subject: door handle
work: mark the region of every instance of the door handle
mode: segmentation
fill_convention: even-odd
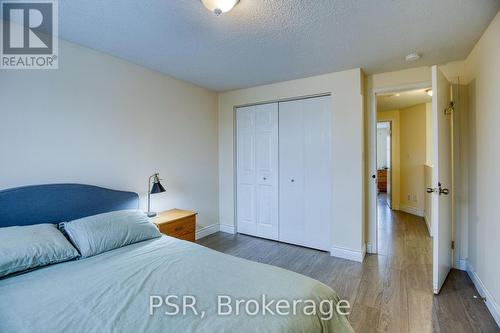
[[[295,182],[295,179],[293,179],[289,180],[293,183]]]
[[[439,190],[439,195],[448,195],[449,193],[449,189],[444,188],[444,189],[440,187]]]
[[[431,194],[432,193],[436,193],[439,195],[447,195],[450,193],[449,189],[443,188],[441,183],[439,181],[438,186],[438,188],[428,188],[427,187],[426,192]]]
[[[439,181],[438,186],[438,194],[441,195],[447,195],[449,194],[449,190],[445,188],[442,188],[442,185]]]

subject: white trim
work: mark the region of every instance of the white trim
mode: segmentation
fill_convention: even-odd
[[[467,263],[466,259],[457,259],[455,263],[455,264],[454,268],[459,270],[466,271],[467,271]]]
[[[235,234],[236,233],[234,225],[220,224],[219,226],[219,230],[222,232],[231,234]]]
[[[196,233],[196,240],[202,239],[203,238],[220,231],[221,232],[232,234],[235,234],[235,227],[230,225],[222,224],[211,224],[213,225],[206,226],[197,230]]]
[[[211,224],[213,225],[206,226],[197,230],[196,233],[196,240],[198,240],[208,236],[217,232],[220,230],[219,225],[220,224]]]
[[[439,295],[440,290],[437,285],[438,284],[434,282],[434,279],[433,282],[433,291],[434,295]]]
[[[415,207],[404,206],[400,206],[399,209],[401,211],[414,215],[421,217],[423,217],[425,216],[424,211],[423,209],[413,208]]]
[[[373,247],[371,243],[372,242],[367,242],[366,248],[366,252],[370,254],[375,254],[377,253],[373,251]]]
[[[499,305],[495,302],[493,297],[484,285],[477,274],[473,269],[469,262],[467,262],[467,272],[475,286],[481,296],[486,298],[486,305],[491,314],[495,320],[498,326],[500,327],[500,309]]]
[[[338,247],[332,247],[330,251],[331,256],[341,258],[358,262],[363,262],[366,253],[366,249],[364,245],[362,250],[355,250],[346,248]]]
[[[426,224],[428,232],[431,238],[432,238],[432,229],[426,216],[425,215],[425,211],[424,213],[424,220]]]

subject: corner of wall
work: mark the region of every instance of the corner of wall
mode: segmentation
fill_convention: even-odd
[[[493,296],[486,287],[483,283],[478,275],[468,260],[466,263],[466,269],[469,276],[479,293],[481,297],[484,297],[485,304],[499,327],[500,327],[500,307]]]

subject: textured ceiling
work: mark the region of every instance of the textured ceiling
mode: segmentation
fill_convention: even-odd
[[[420,89],[418,90],[405,91],[399,93],[381,94],[377,96],[377,110],[380,111],[395,110],[402,109],[417,105],[419,104],[431,102],[432,98],[426,93],[426,89]]]
[[[247,0],[243,0],[230,12],[217,17],[203,7],[200,0],[59,0],[60,38],[89,47],[214,90],[222,91],[360,67],[370,74],[464,59],[500,8],[500,0]],[[409,52],[418,52],[424,56],[419,62],[406,64],[404,58]]]

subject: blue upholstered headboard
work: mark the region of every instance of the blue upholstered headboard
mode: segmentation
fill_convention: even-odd
[[[0,191],[0,227],[20,225],[30,225],[44,223],[57,223],[102,213],[126,209],[137,209],[139,201],[137,193],[112,190],[95,186],[79,184],[48,184],[13,188]]]

